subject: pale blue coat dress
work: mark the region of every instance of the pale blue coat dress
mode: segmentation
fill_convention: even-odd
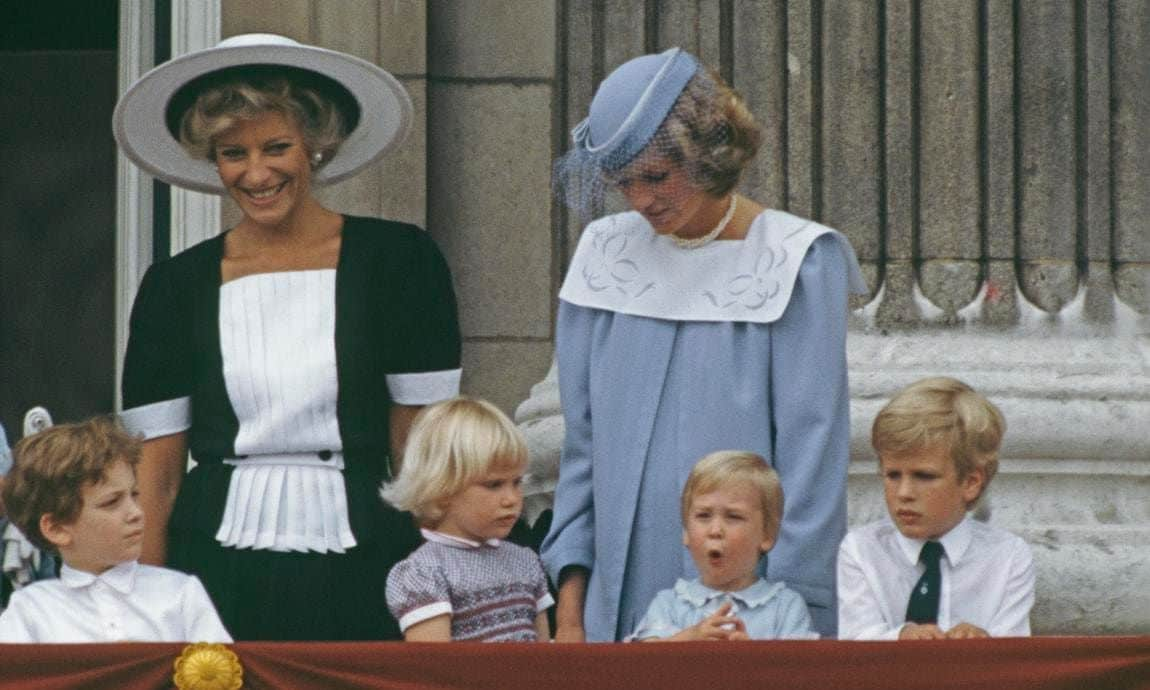
[[[11,468],[12,464],[12,457],[6,433],[2,424],[0,424],[0,477],[7,475]]]
[[[779,473],[786,498],[784,518],[777,543],[760,565],[760,575],[798,591],[808,604],[815,629],[824,636],[835,635],[835,556],[846,526],[846,484],[849,432],[849,402],[845,350],[849,290],[865,291],[853,250],[842,235],[819,224],[769,209],[758,216],[743,241],[718,241],[694,250],[679,249],[633,212],[600,218],[585,229],[560,294],[557,341],[560,393],[566,427],[552,527],[542,546],[542,559],[554,582],[565,566],[576,565],[591,569],[583,618],[588,641],[620,640],[633,631],[657,592],[698,574],[682,540],[679,502],[682,486],[696,460],[720,448],[752,450],[768,458]]]

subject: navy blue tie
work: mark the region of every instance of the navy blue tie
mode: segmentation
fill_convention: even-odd
[[[940,543],[933,541],[928,541],[923,545],[920,555],[919,561],[925,565],[925,571],[915,585],[911,593],[907,607],[906,621],[916,623],[937,623],[940,599],[941,579],[940,560],[944,553],[944,549]]]

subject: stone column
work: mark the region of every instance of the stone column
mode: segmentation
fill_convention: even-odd
[[[744,182],[747,195],[843,230],[857,251],[872,293],[854,304],[848,348],[852,396],[852,455],[849,514],[856,525],[886,514],[868,433],[874,415],[894,391],[922,377],[947,374],[965,380],[1002,407],[1009,423],[999,473],[977,516],[1023,535],[1033,547],[1040,578],[1032,623],[1037,634],[1150,633],[1150,513],[1145,504],[1150,478],[1150,180],[1150,62],[1144,59],[1150,35],[1150,5],[1126,0],[1084,4],[878,0],[839,3],[799,0],[782,3],[634,2],[559,2],[561,131],[582,119],[597,81],[628,57],[678,44],[699,54],[743,92],[764,127],[764,148]],[[554,367],[516,414],[532,451],[529,515],[545,510],[554,487],[563,430]],[[564,264],[581,230],[562,210],[555,245]]]
[[[509,412],[546,370],[551,354],[553,297],[551,289],[552,264],[550,178],[555,61],[555,4],[550,1],[463,2],[434,0],[428,3],[428,56],[429,60],[427,180],[428,228],[442,248],[455,276],[463,336],[464,392],[484,396]]]

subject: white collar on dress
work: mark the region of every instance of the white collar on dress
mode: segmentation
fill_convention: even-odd
[[[935,541],[941,543],[945,552],[945,557],[952,567],[956,566],[973,540],[973,528],[969,517],[964,517],[958,524]],[[923,547],[927,540],[908,538],[898,531],[896,525],[895,534],[900,550],[912,566],[917,564]]]
[[[420,531],[425,540],[457,548],[471,549],[485,546],[498,547],[502,541],[498,539],[489,539],[481,543],[453,535],[431,530],[422,527]]]
[[[776,596],[785,587],[783,582],[770,582],[761,578],[748,587],[738,591],[726,591],[713,589],[705,585],[698,579],[690,580],[679,578],[674,586],[674,591],[677,596],[696,607],[701,607],[710,601],[719,598],[728,598],[741,603],[747,608],[754,608],[764,604]]]
[[[65,564],[61,566],[60,577],[61,582],[70,589],[77,589],[89,586],[97,581],[103,582],[122,594],[128,594],[132,591],[138,564],[137,560],[131,560],[116,565],[98,575],[90,572],[77,569]]]
[[[845,237],[831,228],[779,211],[766,209],[754,219],[743,241],[715,241],[696,249],[679,249],[669,237],[657,234],[638,212],[614,214],[593,222],[583,232],[560,293],[560,299],[581,306],[646,317],[677,320],[770,323],[782,316],[790,299],[802,262],[811,244],[822,235],[833,235],[848,264],[848,285],[853,292],[867,292],[853,249]]]

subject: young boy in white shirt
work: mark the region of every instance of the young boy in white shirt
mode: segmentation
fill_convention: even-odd
[[[1030,635],[1029,614],[1034,601],[1035,575],[1030,547],[1018,536],[966,516],[986,488],[997,470],[997,454],[1006,423],[999,409],[964,383],[948,377],[920,380],[898,393],[878,414],[872,428],[872,444],[878,456],[889,518],[851,530],[840,545],[837,571],[840,639],[932,639]]]
[[[200,581],[191,575],[138,563],[145,518],[137,501],[135,468],[140,456],[140,442],[123,431],[112,418],[100,417],[81,423],[55,426],[22,440],[14,450],[14,464],[3,487],[2,501],[10,519],[37,546],[59,552],[63,561],[59,579],[39,581],[14,592],[7,608],[0,615],[0,643],[73,643],[131,641],[164,642],[187,641],[232,642]]]

